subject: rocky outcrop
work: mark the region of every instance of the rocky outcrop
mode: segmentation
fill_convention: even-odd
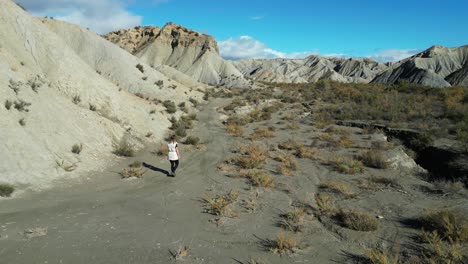
[[[9,183],[17,186],[46,187],[55,179],[77,175],[101,169],[116,157],[112,153],[114,146],[124,139],[138,148],[147,142],[160,140],[170,123],[163,107],[154,103],[152,99],[165,100],[172,100],[178,103],[187,101],[191,97],[199,98],[203,95],[195,89],[170,79],[144,62],[89,31],[63,22],[33,17],[9,0],[1,0],[0,6],[0,122],[3,126],[0,130],[0,183]],[[71,148],[76,144],[83,147],[80,155],[71,152]]]
[[[426,50],[409,58],[405,59],[394,64],[388,69],[376,76],[372,82],[375,83],[397,83],[403,81],[411,83],[435,87],[447,87],[459,85],[465,86],[468,85],[468,46],[463,46],[455,48],[448,48],[440,46],[434,46]]]
[[[282,83],[302,83],[315,82],[319,80],[329,80],[341,82],[346,82],[365,83],[369,82],[379,73],[386,69],[387,65],[368,59],[358,58],[354,59],[330,58],[316,55],[312,55],[304,59],[255,59],[236,61],[234,63],[237,68],[247,77],[259,81]]]
[[[248,83],[240,72],[232,63],[221,58],[216,41],[211,36],[199,33],[176,24],[168,23],[161,29],[153,27],[139,27],[127,30],[121,30],[109,33],[104,37],[108,40],[118,45],[141,59],[148,64],[157,67],[161,65],[165,65],[173,68],[201,82],[213,85],[223,85],[229,87],[247,87]]]

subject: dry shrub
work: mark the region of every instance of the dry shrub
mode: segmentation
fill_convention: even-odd
[[[217,216],[232,217],[238,216],[232,209],[232,204],[236,202],[240,193],[231,191],[224,195],[217,195],[213,197],[206,193],[203,201],[205,204],[205,210],[209,213]]]
[[[295,154],[298,158],[311,159],[311,160],[319,158],[321,155],[320,150],[316,148],[303,146],[299,146],[296,150],[296,152]]]
[[[323,141],[330,142],[334,142],[335,140],[333,136],[334,135],[332,135],[328,133],[323,133],[319,135],[319,139]]]
[[[295,150],[302,146],[303,145],[294,140],[290,139],[286,141],[278,144],[278,148],[280,149],[287,150]]]
[[[352,132],[351,129],[337,127],[335,126],[328,126],[324,131],[328,133],[332,133],[337,134],[349,136],[351,133]]]
[[[269,153],[268,149],[258,145],[251,144],[251,145],[246,146],[236,158],[236,164],[242,168],[245,169],[250,169],[259,168],[263,166],[266,162],[267,158],[269,157]]]
[[[219,165],[218,164],[217,168],[219,171],[227,173],[227,172],[231,172],[236,170],[236,168],[228,165],[229,164],[224,163]]]
[[[160,143],[157,150],[156,151],[156,155],[160,156],[164,156],[168,154],[168,148],[167,144],[164,143]]]
[[[292,130],[298,130],[300,127],[299,123],[296,121],[292,121],[294,122],[289,122],[286,124],[286,128]]]
[[[248,179],[251,184],[255,186],[267,188],[274,188],[276,184],[274,180],[264,171],[260,170],[243,170],[236,177],[244,178]]]
[[[365,165],[369,167],[381,169],[386,169],[389,167],[389,163],[381,150],[369,150],[362,152],[359,157],[359,158],[364,164]]]
[[[466,216],[458,212],[446,210],[442,210],[437,212],[433,212],[429,211],[418,219],[424,230],[429,231],[433,231],[437,233],[442,239],[455,242],[464,242],[468,241],[468,220]]]
[[[337,181],[327,181],[325,182],[320,184],[319,187],[322,188],[328,189],[332,191],[343,195],[349,198],[354,197],[356,196],[354,192],[350,189],[349,185],[343,182]]]
[[[436,230],[431,232],[423,231],[421,238],[422,242],[427,244],[427,252],[425,252],[424,256],[428,263],[463,263],[462,261],[464,257],[463,254],[463,248],[461,244],[452,240],[446,241],[440,236]]]
[[[364,170],[364,166],[362,162],[351,158],[334,155],[334,156],[331,157],[330,161],[331,163],[338,172],[347,174],[351,174],[362,173]]]
[[[366,256],[371,264],[399,264],[400,262],[400,257],[399,252],[395,252],[389,249],[378,249],[374,248],[366,252]]]
[[[278,169],[281,173],[282,174],[286,176],[292,176],[297,169],[297,161],[295,160],[293,155],[289,154],[285,155],[279,155],[273,158],[277,161],[281,162],[282,163],[278,165]]]
[[[343,224],[347,228],[359,231],[374,231],[378,229],[378,222],[376,218],[367,213],[359,211],[355,209],[349,210],[340,210],[335,214],[335,218]]]
[[[255,129],[254,133],[251,134],[249,138],[251,140],[259,140],[268,138],[272,138],[275,136],[273,132],[275,131],[274,127],[260,127],[256,129]]]
[[[239,137],[243,136],[244,132],[244,131],[241,125],[234,123],[227,123],[226,128],[228,133],[233,136]]]
[[[135,155],[135,151],[134,147],[131,143],[124,139],[122,139],[118,144],[114,145],[114,149],[113,153],[118,156],[127,157],[132,157]]]
[[[327,215],[331,214],[335,212],[335,205],[334,201],[330,195],[323,193],[318,193],[315,195],[316,209],[322,214]]]
[[[258,206],[258,200],[259,194],[258,192],[254,192],[256,193],[251,194],[249,198],[243,200],[243,207],[249,211],[251,211],[249,212],[255,211]]]
[[[122,177],[123,178],[130,178],[132,177],[141,178],[146,171],[145,169],[138,167],[133,167],[129,168],[126,168],[121,172],[120,173]]]
[[[189,256],[190,254],[190,248],[187,246],[180,246],[176,251],[172,251],[170,252],[172,257],[176,260],[182,260],[184,258]]]
[[[389,177],[371,175],[368,180],[373,183],[379,184],[382,185],[396,187],[400,186],[397,179],[395,178],[387,178]]]
[[[297,238],[292,234],[285,233],[284,231],[280,231],[275,240],[271,241],[270,245],[270,249],[273,253],[277,254],[282,255],[290,253],[294,253],[297,251],[299,243],[298,238]]]
[[[346,135],[341,135],[336,144],[337,146],[346,148],[350,148],[354,146],[355,144],[353,140],[352,140],[350,136]]]
[[[280,215],[281,219],[279,223],[280,226],[290,231],[296,232],[300,232],[303,228],[304,227],[304,223],[307,212],[305,208],[294,208],[294,209],[290,211]]]

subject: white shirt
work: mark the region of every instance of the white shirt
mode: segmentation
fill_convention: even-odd
[[[168,143],[168,151],[169,149],[168,155],[168,159],[171,160],[178,160],[179,158],[176,151],[177,145],[178,147],[177,142],[172,142]]]

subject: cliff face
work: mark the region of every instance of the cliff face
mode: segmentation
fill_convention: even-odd
[[[172,67],[183,73],[184,73],[201,82],[213,85],[224,85],[228,87],[247,87],[248,83],[243,76],[232,63],[221,58],[218,49],[217,43],[212,36],[199,33],[176,24],[168,23],[161,29],[153,27],[139,27],[127,30],[121,30],[110,33],[104,37],[108,40],[118,45],[154,67],[165,65]]]
[[[234,62],[243,74],[248,77],[258,81],[276,82],[297,83],[315,82],[324,79],[342,82],[350,82],[365,83],[369,82],[379,73],[388,67],[384,64],[367,59],[351,59],[331,58],[314,55],[312,55],[304,59],[263,59],[243,60]]]
[[[463,46],[455,48],[448,48],[440,46],[434,46],[426,50],[409,58],[405,59],[394,64],[388,69],[376,76],[372,82],[377,83],[396,83],[403,80],[413,83],[435,87],[446,87],[459,85],[464,86],[468,86],[468,46]]]

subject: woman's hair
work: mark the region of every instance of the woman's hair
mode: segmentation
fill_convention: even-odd
[[[173,141],[177,140],[176,139],[176,135],[171,135],[170,139]]]

